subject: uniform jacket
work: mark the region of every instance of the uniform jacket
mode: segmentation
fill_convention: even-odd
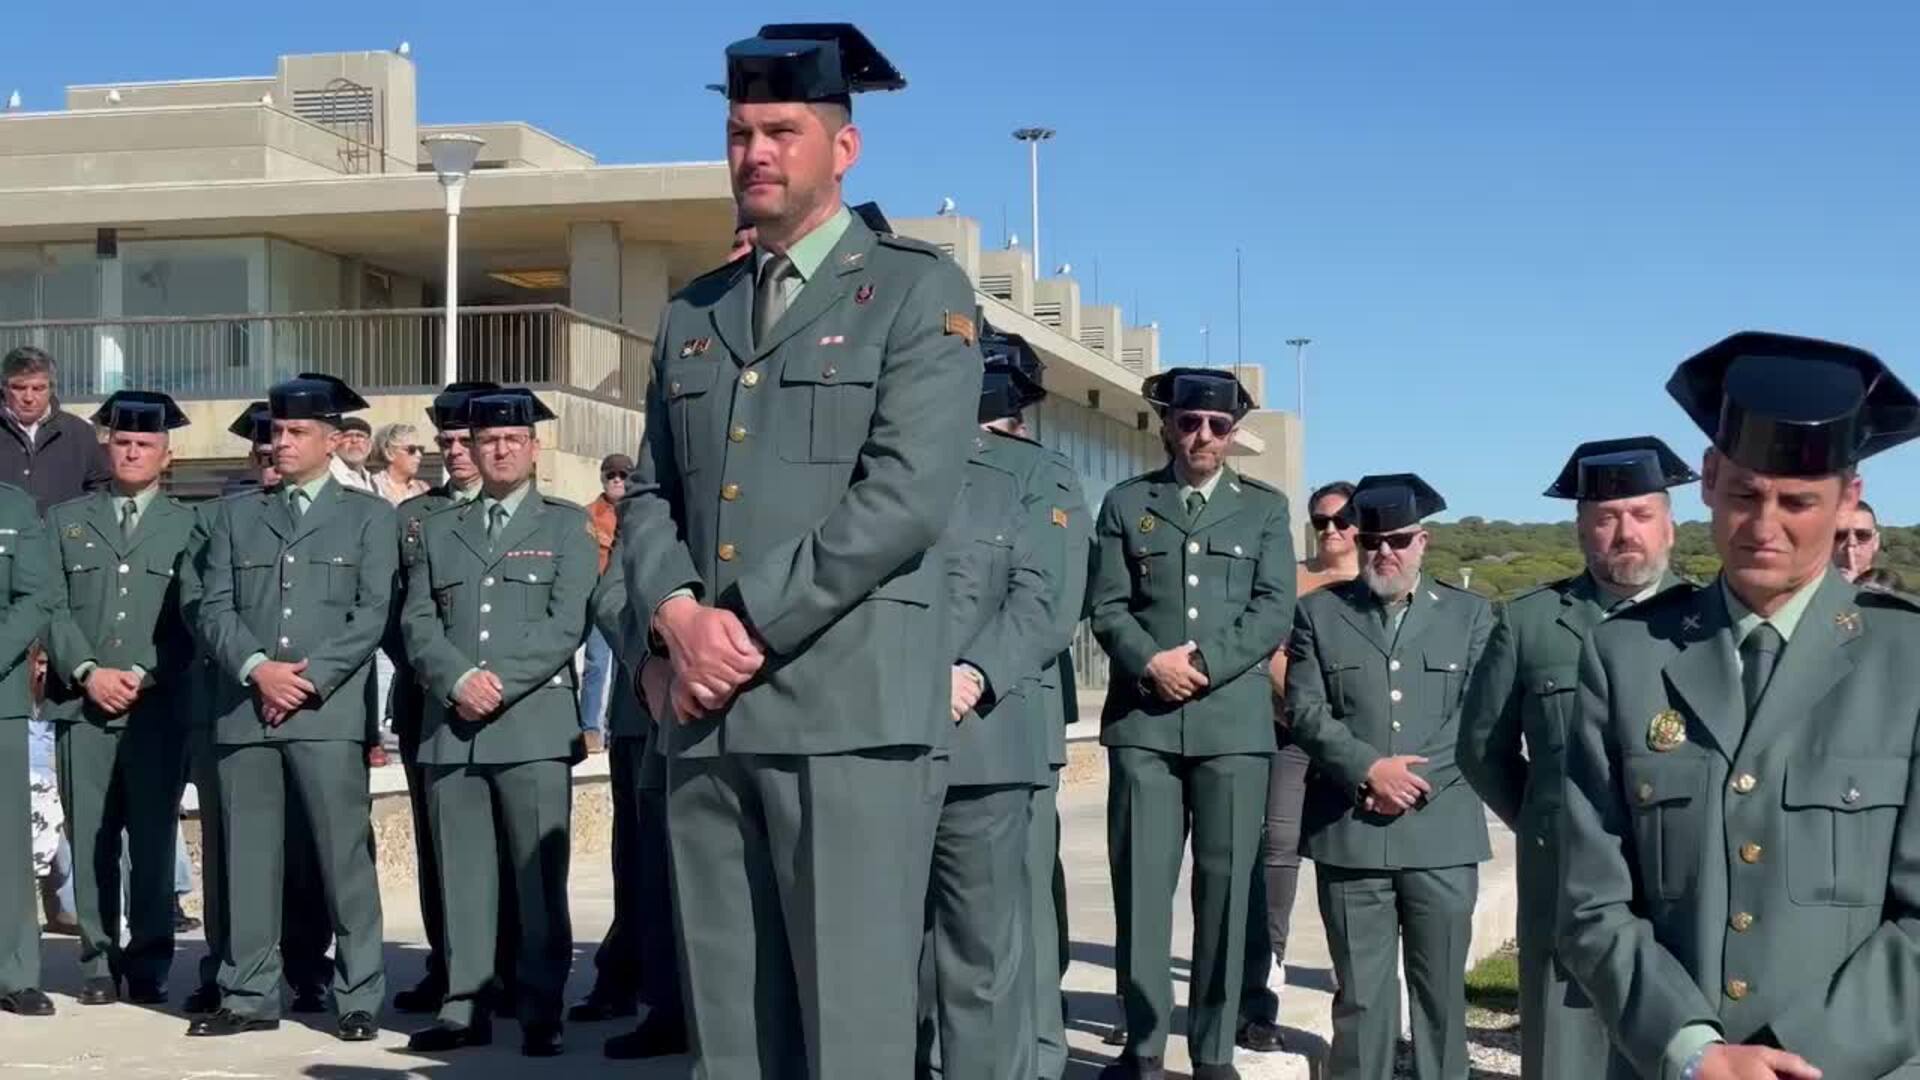
[[[1101,743],[1110,746],[1132,746],[1191,756],[1273,752],[1275,744],[1265,661],[1284,639],[1293,616],[1295,593],[1293,545],[1286,497],[1265,484],[1228,472],[1221,477],[1197,522],[1190,526],[1171,464],[1157,471],[1122,482],[1108,494],[1096,523],[1096,563],[1089,586],[1094,634],[1114,663],[1102,717]],[[1184,704],[1165,702],[1142,683],[1147,663],[1157,653],[1190,640],[1196,642],[1211,685]]]
[[[1302,598],[1289,642],[1286,701],[1294,741],[1312,757],[1315,766],[1302,819],[1307,854],[1318,862],[1353,869],[1433,868],[1485,861],[1491,855],[1483,806],[1456,764],[1457,726],[1468,679],[1487,644],[1493,621],[1489,602],[1475,594],[1423,577],[1395,636],[1380,619],[1378,602],[1362,579],[1329,586]],[[1412,754],[1430,759],[1414,769],[1433,786],[1429,796],[1414,808],[1394,818],[1364,810],[1359,793],[1368,769],[1380,758]]]
[[[399,536],[399,570],[396,597],[390,609],[389,626],[383,646],[395,668],[390,690],[389,708],[393,729],[403,761],[416,761],[426,703],[424,691],[414,670],[406,645],[402,622],[409,576],[413,565],[420,557],[424,538],[424,521],[433,514],[457,502],[452,486],[443,483],[404,501],[397,508]]]
[[[65,606],[64,583],[54,564],[53,548],[31,494],[10,484],[0,483],[0,605],[0,719],[25,721],[32,713],[26,655],[29,646],[47,632],[54,612]]]
[[[976,419],[982,365],[974,343],[972,287],[958,267],[929,244],[875,233],[856,219],[763,342],[752,342],[753,272],[748,257],[697,280],[672,300],[659,332],[647,400],[646,438],[620,508],[631,603],[648,617],[677,588],[738,612],[764,645],[767,663],[720,714],[671,732],[669,752],[708,755],[723,752],[823,754],[886,746],[937,746],[948,737],[949,655],[942,656],[944,573],[930,552],[954,507]]]
[[[1037,676],[1034,692],[1043,704],[1048,763],[1056,769],[1066,764],[1066,725],[1078,720],[1077,684],[1072,652],[1069,647],[1081,622],[1087,617],[1088,578],[1093,556],[1093,518],[1072,462],[1059,452],[1047,448],[1042,459],[1043,475],[1039,489],[1047,494],[1044,510],[1053,529],[1047,533],[1059,549],[1060,574],[1054,608],[1061,621],[1061,648]]]

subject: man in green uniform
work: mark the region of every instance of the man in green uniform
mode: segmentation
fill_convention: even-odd
[[[301,803],[314,826],[320,873],[335,935],[333,996],[342,1040],[371,1040],[384,993],[380,900],[373,862],[366,756],[365,681],[372,677],[372,654],[384,635],[396,571],[398,540],[393,509],[377,496],[340,486],[327,471],[342,412],[366,408],[366,402],[335,377],[303,374],[273,387],[269,394],[279,486],[225,499],[205,551],[199,623],[231,702],[215,719],[229,894],[229,946],[221,968],[222,1009],[191,1024],[191,1035],[218,1036],[278,1027],[284,827],[289,801]],[[235,685],[251,688],[245,696],[230,695]]]
[[[1681,363],[1666,388],[1711,442],[1701,473],[1721,575],[1710,585],[1672,589],[1590,630],[1579,661],[1580,718],[1566,752],[1558,952],[1608,1030],[1614,1053],[1581,1074],[1671,1080],[1852,1080],[1920,1075],[1920,817],[1920,676],[1920,602],[1907,595],[1856,588],[1830,566],[1836,529],[1858,503],[1861,460],[1920,435],[1920,400],[1873,355],[1847,345],[1777,334],[1742,331]]]
[[[180,589],[195,521],[193,510],[160,492],[161,477],[171,458],[169,431],[188,422],[169,396],[147,391],[118,391],[102,403],[92,420],[109,433],[105,452],[113,479],[109,487],[57,505],[49,510],[49,528],[66,586],[66,603],[55,613],[48,639],[48,716],[56,724],[59,785],[74,857],[75,899],[80,930],[81,1005],[101,1005],[119,1000],[121,979],[129,1002],[163,1004],[174,948],[172,909],[177,810],[183,772],[192,639],[182,617]],[[128,944],[120,946],[122,831],[130,874],[125,889]]]
[[[427,769],[419,762],[418,751],[426,702],[406,652],[401,626],[406,577],[419,554],[425,519],[440,509],[469,501],[479,495],[480,483],[465,406],[472,393],[500,390],[499,384],[488,380],[451,383],[435,396],[427,410],[447,474],[446,481],[402,502],[398,508],[401,577],[384,648],[394,665],[389,709],[408,790],[416,860],[416,885],[428,947],[424,976],[418,984],[394,994],[393,1005],[398,1012],[413,1014],[438,1011],[446,994],[445,926],[438,858],[435,853],[427,791]]]
[[[1485,653],[1474,670],[1460,724],[1457,759],[1462,774],[1518,837],[1522,1076],[1527,1080],[1587,1076],[1608,1051],[1605,1029],[1552,951],[1559,892],[1559,818],[1564,777],[1562,754],[1577,714],[1577,666],[1581,642],[1594,625],[1681,582],[1668,568],[1674,533],[1669,489],[1695,481],[1698,477],[1657,437],[1593,441],[1577,447],[1546,496],[1577,501],[1576,529],[1588,570],[1518,596],[1499,613]]]
[[[26,661],[29,648],[47,632],[53,613],[64,605],[63,584],[54,562],[53,548],[32,496],[13,485],[0,484],[0,865],[14,868],[0,875],[0,1011],[29,1017],[53,1015],[54,1004],[40,988],[40,919],[32,865],[27,722],[33,711],[29,687],[31,672]]]
[[[1096,522],[1097,559],[1089,588],[1094,634],[1113,662],[1100,739],[1109,752],[1108,831],[1118,932],[1117,965],[1129,1043],[1104,1076],[1161,1078],[1173,1004],[1170,958],[1174,896],[1190,823],[1194,855],[1194,926],[1187,1038],[1197,1080],[1233,1077],[1235,1003],[1240,992],[1250,880],[1257,854],[1269,759],[1275,747],[1264,661],[1281,644],[1294,613],[1294,556],[1285,495],[1226,467],[1227,448],[1252,399],[1231,374],[1211,369],[1175,368],[1147,379],[1141,393],[1160,412],[1168,465],[1120,484],[1108,494]]]
[[[1064,550],[1049,534],[1063,528],[1039,448],[983,425],[1013,416],[1044,392],[1031,377],[1017,383],[1007,368],[1038,374],[1039,360],[1018,336],[982,332],[982,351],[989,358],[978,413],[982,425],[941,549],[946,562],[953,724],[947,791],[937,816],[927,908],[928,934],[922,961],[920,1075],[928,1075],[937,1030],[942,1077],[998,1078],[1034,1076],[1036,1052],[1030,886],[1027,881],[1028,829],[1032,792],[1049,772],[1044,724],[1051,716],[1039,694],[1039,671],[1065,646],[1064,624],[1055,609]]]
[[[1468,679],[1491,634],[1492,612],[1486,600],[1421,574],[1428,537],[1420,521],[1446,507],[1439,494],[1413,473],[1363,477],[1348,505],[1362,555],[1361,577],[1302,597],[1288,646],[1287,704],[1296,740],[1315,767],[1302,817],[1307,853],[1315,862],[1319,902],[1337,979],[1328,1070],[1329,1080],[1391,1080],[1400,1025],[1396,959],[1405,945],[1415,1080],[1465,1080],[1467,1073],[1464,976],[1480,863],[1491,856],[1483,806],[1454,763],[1458,718]]]
[[[541,448],[534,427],[554,415],[525,388],[472,394],[465,406],[482,485],[480,496],[428,517],[408,577],[403,624],[409,658],[425,692],[426,710],[417,758],[431,770],[429,798],[447,922],[448,986],[436,1025],[412,1036],[410,1049],[438,1052],[490,1042],[490,1020],[482,997],[493,983],[499,894],[512,891],[517,901],[516,999],[525,1056],[546,1057],[560,1054],[564,983],[571,964],[572,939],[567,899],[572,764],[584,757],[573,656],[584,640],[590,598],[598,577],[598,552],[584,509],[538,491],[531,474]],[[502,849],[512,874],[502,874]]]
[[[949,656],[942,658],[944,572],[930,554],[959,494],[981,378],[970,282],[936,247],[870,230],[842,205],[841,179],[860,154],[861,134],[850,122],[850,94],[905,83],[857,29],[844,25],[771,26],[728,49],[729,161],[741,214],[757,226],[754,254],[693,282],[668,307],[647,399],[646,437],[619,522],[630,598],[673,665],[675,726],[669,734],[669,830],[698,1070],[712,1080],[790,1070],[820,1077],[901,1079],[914,1069],[916,975],[934,811],[945,785],[933,749],[949,740]]]

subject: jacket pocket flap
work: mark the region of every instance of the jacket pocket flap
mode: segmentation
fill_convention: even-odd
[[[1846,812],[1905,804],[1909,765],[1906,759],[1829,758],[1800,762],[1789,762],[1786,773],[1783,805],[1790,808],[1823,808]]]

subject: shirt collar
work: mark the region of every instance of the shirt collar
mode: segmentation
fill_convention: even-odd
[[[509,520],[513,517],[524,500],[531,486],[531,480],[527,480],[504,496],[496,499],[490,496],[482,496],[483,504],[489,514],[495,505],[505,508]]]
[[[481,489],[481,483],[477,480],[471,485],[465,488],[455,485],[449,485],[448,492],[451,499],[457,504],[471,501],[479,496]]]
[[[293,485],[304,491],[307,497],[307,508],[311,509],[317,502],[326,485],[333,480],[330,472],[324,472],[314,479],[303,484]]]
[[[1226,468],[1222,467],[1200,485],[1196,487],[1182,483],[1179,488],[1179,494],[1183,503],[1189,494],[1198,491],[1207,501],[1211,501],[1214,493],[1226,472]]]
[[[845,234],[852,221],[851,212],[842,204],[836,213],[788,248],[786,253],[803,284],[812,280],[827,257]],[[771,251],[760,247],[755,254],[756,275],[773,256]]]
[[[1720,586],[1734,631],[1736,647],[1745,641],[1746,637],[1762,623],[1769,623],[1780,634],[1783,642],[1790,641],[1795,629],[1809,606],[1825,575],[1821,573],[1805,584],[1789,598],[1783,606],[1770,617],[1763,617],[1749,609],[1728,585],[1723,574],[1720,580]]]
[[[144,490],[132,496],[136,508],[135,513],[136,518],[143,518],[159,492],[160,485],[157,481]],[[117,489],[109,488],[113,503],[117,511],[129,496],[120,493]]]
[[[1623,596],[1605,586],[1589,571],[1595,597],[1607,617],[1626,611],[1644,602],[1660,591],[1666,580],[1665,575],[1651,584],[1628,596]]]

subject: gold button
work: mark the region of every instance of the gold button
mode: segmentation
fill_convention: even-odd
[[[1652,801],[1654,790],[1650,783],[1642,782],[1637,789],[1637,795],[1640,802],[1645,803]]]
[[[740,486],[736,483],[727,483],[722,487],[721,496],[724,501],[733,501],[737,500],[740,494]]]
[[[720,561],[731,561],[735,558],[736,552],[736,548],[734,544],[730,543],[723,543],[719,545],[717,553]]]
[[[1749,864],[1756,864],[1760,862],[1763,854],[1763,846],[1757,843],[1750,842],[1740,846],[1739,855],[1742,861]]]
[[[1747,981],[1740,979],[1728,979],[1725,990],[1728,998],[1736,1001],[1744,999],[1748,995],[1750,987]]]
[[[742,374],[740,381],[742,386],[749,388],[756,386],[760,378],[758,370],[748,370]]]
[[[729,441],[736,443],[744,442],[747,432],[744,426],[736,425],[729,432]]]
[[[1735,791],[1742,794],[1752,793],[1757,784],[1757,779],[1752,774],[1744,773],[1735,779],[1733,786]]]
[[[1755,922],[1755,917],[1749,912],[1738,912],[1731,917],[1730,924],[1734,931],[1743,933],[1749,930]]]

